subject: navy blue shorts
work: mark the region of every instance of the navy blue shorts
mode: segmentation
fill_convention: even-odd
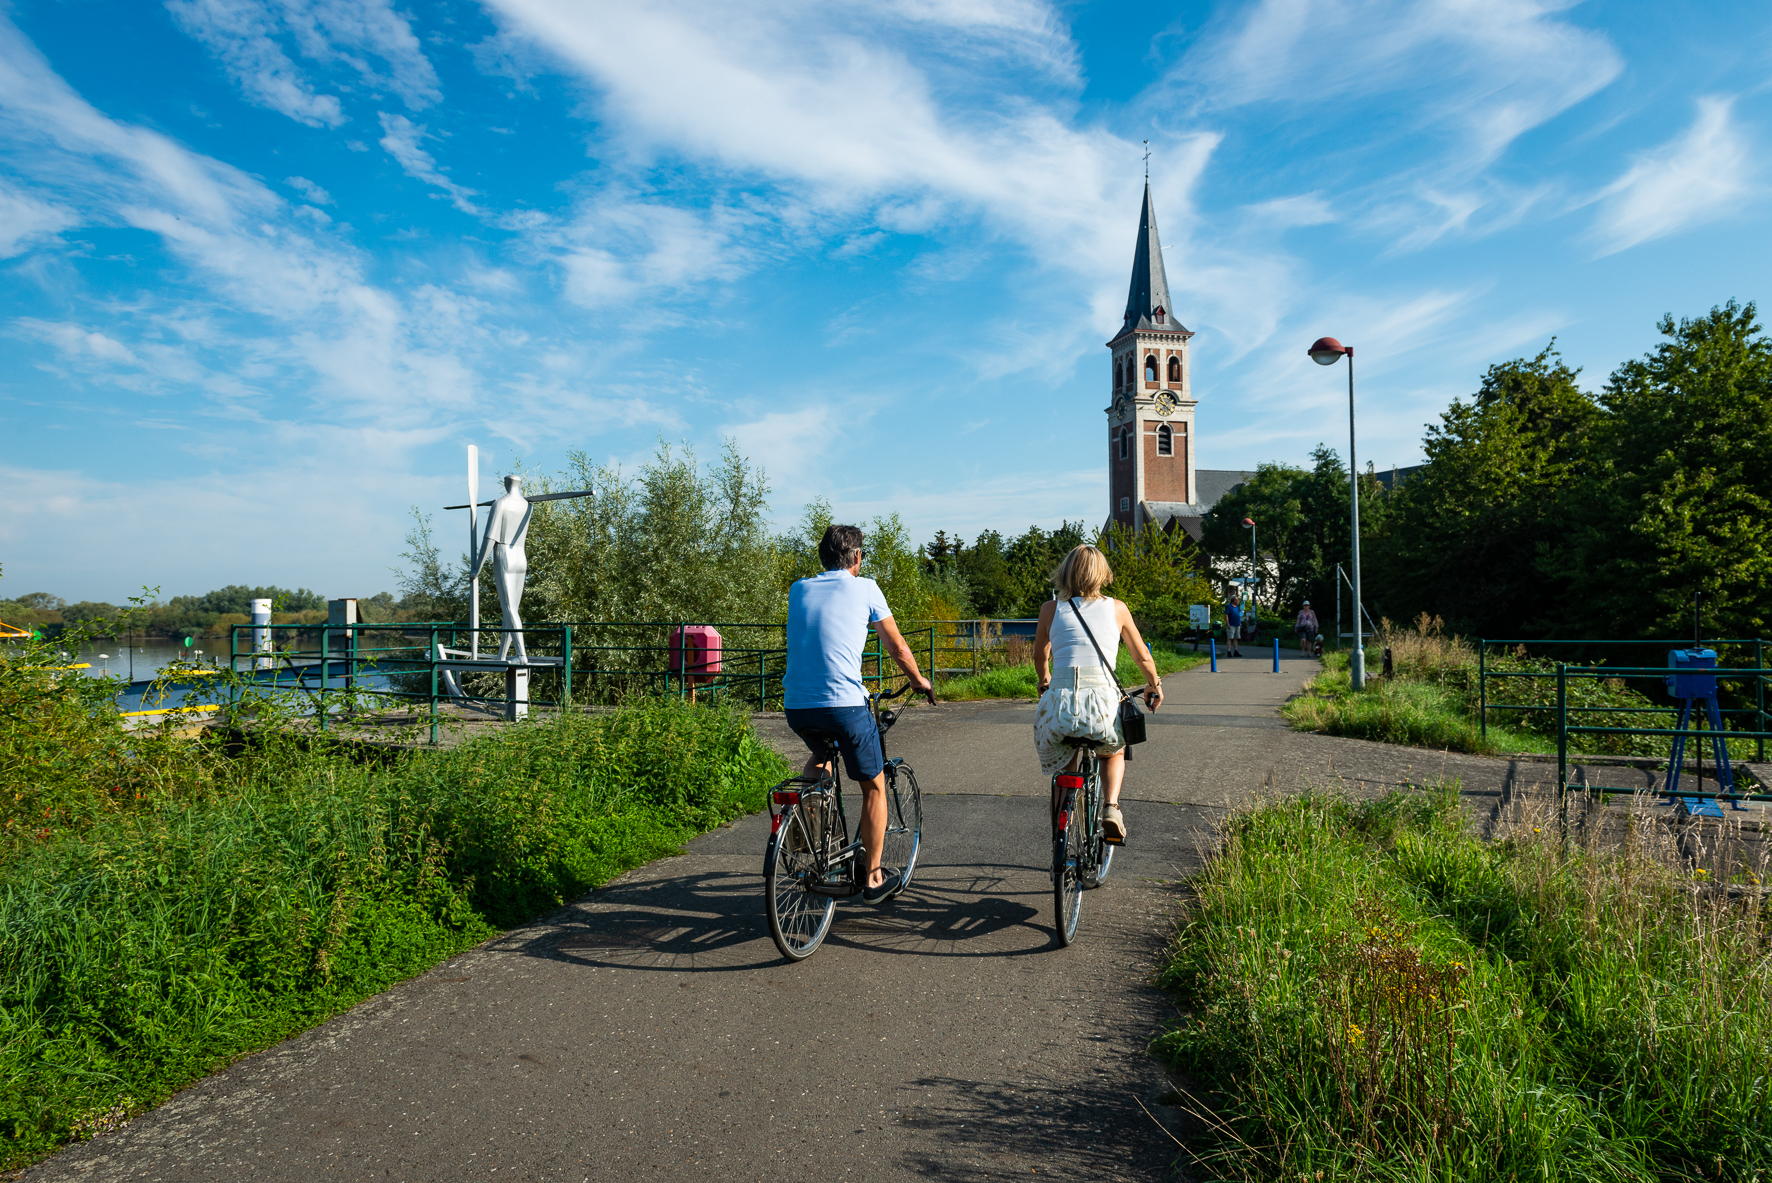
[[[866,781],[881,773],[884,766],[883,748],[872,712],[867,706],[797,708],[785,710],[785,717],[790,729],[802,738],[816,754],[820,746],[806,736],[809,731],[826,732],[835,739],[847,774],[856,782]]]

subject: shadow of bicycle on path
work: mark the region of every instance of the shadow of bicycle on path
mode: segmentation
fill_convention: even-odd
[[[780,966],[783,961],[768,934],[761,875],[754,873],[710,870],[675,876],[621,882],[581,900],[541,924],[512,932],[489,947],[500,952],[602,967],[671,972],[729,972]],[[969,865],[920,867],[909,890],[881,907],[840,901],[826,946],[933,957],[1020,957],[1052,948],[1048,893],[1032,890],[1045,882],[1045,873],[1027,867]]]

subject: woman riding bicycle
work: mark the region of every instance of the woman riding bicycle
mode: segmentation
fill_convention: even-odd
[[[1119,697],[1113,673],[1101,660],[1115,661],[1123,639],[1145,677],[1145,698],[1152,710],[1162,703],[1163,691],[1155,665],[1125,605],[1100,593],[1114,578],[1105,556],[1092,545],[1074,547],[1052,574],[1058,597],[1042,606],[1034,644],[1034,664],[1041,695],[1035,719],[1035,741],[1044,774],[1050,778],[1074,758],[1078,750],[1063,743],[1068,736],[1096,740],[1105,805],[1102,821],[1103,838],[1112,844],[1126,841],[1126,822],[1117,804],[1124,774],[1124,743],[1118,724]],[[1060,802],[1053,800],[1055,817]]]

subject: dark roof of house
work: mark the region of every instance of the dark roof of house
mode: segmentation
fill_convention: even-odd
[[[1388,470],[1378,470],[1374,474],[1378,482],[1389,492],[1427,468],[1426,464],[1401,467],[1394,466]]]
[[[1176,319],[1170,297],[1150,187],[1147,179],[1144,191],[1143,203],[1131,276],[1128,300],[1121,328],[1115,338],[1133,330],[1150,330],[1188,332]],[[1161,322],[1155,318],[1160,309],[1163,315]]]

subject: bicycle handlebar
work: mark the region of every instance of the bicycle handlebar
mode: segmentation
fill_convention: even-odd
[[[903,695],[911,691],[913,687],[908,683],[896,691],[888,692],[877,692],[871,696],[876,702],[885,702]],[[932,683],[931,689],[926,693],[932,705],[935,701]]]

